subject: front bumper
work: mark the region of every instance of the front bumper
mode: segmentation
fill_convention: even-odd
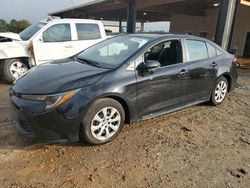
[[[71,101],[67,102],[59,107],[51,111],[46,112],[41,112],[42,105],[41,102],[31,101],[26,100],[19,98],[15,96],[11,96],[10,98],[12,109],[12,115],[14,122],[15,126],[20,133],[27,138],[34,140],[46,141],[47,142],[62,140],[75,141],[79,141],[79,130],[81,122],[82,117],[80,111],[79,103]]]

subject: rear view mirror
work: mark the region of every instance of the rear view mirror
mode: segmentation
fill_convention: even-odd
[[[156,69],[160,67],[161,65],[159,61],[155,60],[147,60],[145,64],[145,68],[148,70]]]

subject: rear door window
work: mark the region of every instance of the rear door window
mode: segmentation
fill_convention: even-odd
[[[207,50],[206,43],[203,41],[188,39],[186,40],[188,53],[189,57],[189,61],[196,61],[206,59],[208,58],[208,54]]]
[[[77,34],[78,36],[78,40],[88,40],[99,39],[101,38],[100,29],[98,24],[85,24],[77,23],[76,26]]]

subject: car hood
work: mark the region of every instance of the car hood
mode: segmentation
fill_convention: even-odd
[[[105,69],[78,62],[71,59],[66,59],[64,60],[59,60],[54,62],[41,65],[33,68],[25,75],[16,81],[13,85],[13,90],[18,93],[27,94],[51,94],[60,93],[71,90],[79,88],[93,84],[102,78],[106,74],[111,70],[109,69]]]
[[[0,37],[13,40],[21,41],[22,40],[19,35],[20,34],[12,33],[0,33]]]

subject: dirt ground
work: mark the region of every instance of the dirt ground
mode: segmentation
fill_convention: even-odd
[[[217,107],[213,107],[208,104],[202,104],[157,118],[132,125],[126,125],[116,140],[108,144],[100,146],[90,146],[79,143],[55,144],[31,143],[20,136],[13,126],[10,115],[10,109],[8,99],[8,85],[0,85],[0,187],[60,187],[64,188],[75,187],[189,187],[216,187],[220,188],[229,187],[250,187],[250,69],[241,69],[237,87],[234,92],[229,94],[223,104]]]

